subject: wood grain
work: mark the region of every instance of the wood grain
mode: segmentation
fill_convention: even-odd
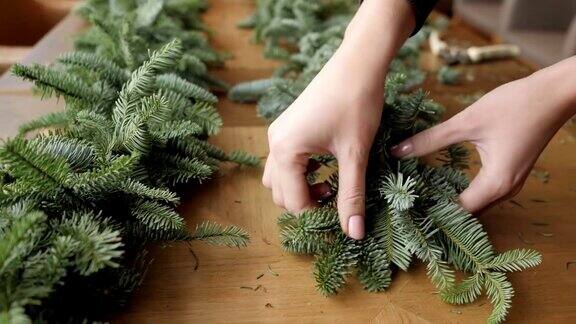
[[[485,321],[491,309],[485,298],[463,308],[444,304],[437,298],[421,264],[409,273],[398,273],[389,292],[381,294],[366,294],[355,280],[351,280],[350,287],[337,297],[325,298],[316,293],[311,272],[311,258],[286,254],[280,248],[275,220],[281,211],[272,203],[271,194],[260,185],[261,171],[231,169],[199,192],[191,191],[181,208],[191,228],[202,219],[215,219],[221,222],[238,224],[249,230],[253,241],[247,249],[231,250],[194,244],[201,263],[198,271],[193,271],[193,262],[186,248],[179,246],[155,251],[157,258],[143,287],[126,313],[118,318],[119,322],[133,323],[148,322],[249,322],[346,323],[355,322],[394,323],[480,323]],[[576,192],[575,142],[569,129],[562,129],[538,161],[537,167],[550,172],[551,180],[545,185],[532,176],[523,191],[514,199],[524,207],[509,203],[505,203],[480,216],[498,249],[528,247],[540,250],[544,256],[543,266],[510,276],[517,294],[509,319],[510,323],[541,323],[545,322],[568,323],[576,321],[576,267],[566,271],[566,261],[576,259],[576,225],[574,221]],[[268,76],[276,63],[262,59],[262,47],[249,43],[250,32],[235,29],[235,23],[250,13],[252,6],[247,0],[214,0],[205,20],[216,29],[212,39],[218,47],[234,54],[234,58],[219,75],[231,83]],[[458,96],[487,92],[501,84],[531,74],[531,68],[519,61],[508,60],[463,67],[464,80],[460,86],[447,86],[439,84],[431,72],[424,85],[433,97],[447,107],[447,116],[452,115],[466,106]],[[228,149],[245,149],[263,157],[267,154],[266,131],[249,105],[237,105],[225,101],[220,105],[226,127],[214,142]],[[450,28],[449,38],[463,43],[485,44],[489,41],[464,26]],[[431,71],[440,67],[440,61],[425,53],[421,65]],[[517,237],[519,232],[533,244],[528,246]],[[534,226],[532,222],[547,222],[549,226]],[[267,269],[269,265],[279,276],[272,276]],[[540,233],[554,233],[553,237],[543,237]],[[531,199],[543,199],[545,203],[535,202]]]
[[[194,272],[194,260],[184,245],[153,248],[155,260],[143,285],[124,313],[117,316],[115,321],[121,323],[265,323],[272,322],[293,323],[483,323],[492,307],[483,299],[461,308],[443,304],[435,294],[422,265],[417,265],[410,273],[396,273],[391,290],[381,294],[365,293],[355,279],[350,280],[350,287],[338,296],[325,299],[316,292],[311,271],[311,258],[286,254],[280,249],[276,218],[282,211],[272,203],[271,194],[260,185],[261,169],[245,169],[226,166],[217,178],[198,189],[188,188],[180,208],[191,229],[202,220],[211,219],[226,224],[237,224],[247,229],[253,238],[249,247],[242,250],[212,247],[196,242],[193,247],[200,260],[200,268]],[[516,291],[513,308],[508,318],[510,323],[576,323],[576,266],[567,269],[566,262],[576,260],[576,177],[574,128],[567,126],[558,133],[537,162],[537,168],[550,172],[550,181],[544,184],[534,177],[529,178],[525,187],[512,203],[503,203],[480,217],[498,249],[525,247],[537,249],[543,253],[544,261],[540,267],[510,276]],[[253,10],[252,0],[211,0],[212,6],[205,19],[214,30],[213,41],[220,49],[231,52],[234,57],[218,75],[231,83],[268,76],[278,63],[262,59],[262,47],[250,43],[251,32],[236,29],[235,24]],[[457,96],[486,92],[503,83],[528,75],[532,70],[520,61],[509,60],[464,67],[465,74],[471,74],[460,86],[439,85],[432,72],[424,85],[433,97],[447,107],[447,117],[467,106]],[[236,105],[223,99],[220,106],[226,128],[212,141],[228,150],[243,149],[264,157],[268,153],[265,123],[256,116],[253,105]],[[7,82],[0,87],[0,137],[13,136],[17,125],[36,116],[40,113],[59,109],[60,105],[52,100],[41,104],[20,84]],[[451,27],[449,34],[450,40],[472,44],[483,44],[488,41],[463,25]],[[52,57],[70,46],[65,41],[69,36],[61,36],[59,48],[52,47],[39,56]],[[441,63],[425,52],[422,62],[423,67],[433,71]],[[520,232],[528,245],[517,237]],[[538,227],[532,223],[548,223]],[[549,238],[540,233],[554,234]],[[70,30],[60,31],[68,35]]]

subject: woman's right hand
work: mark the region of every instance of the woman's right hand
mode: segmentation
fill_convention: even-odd
[[[295,213],[313,204],[306,181],[306,171],[310,153],[332,154],[337,158],[339,167],[338,212],[343,232],[355,239],[362,239],[364,235],[365,172],[370,149],[381,119],[385,78],[389,63],[414,27],[413,12],[407,0],[365,0],[348,28],[342,44],[334,55],[298,98],[269,128],[270,155],[267,160],[262,183],[272,190],[275,203]]]

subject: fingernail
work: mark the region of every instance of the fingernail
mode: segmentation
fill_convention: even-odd
[[[394,145],[391,149],[391,153],[396,157],[401,158],[407,158],[411,157],[411,154],[413,150],[413,145],[409,142],[405,142],[407,143],[402,143],[398,145]]]
[[[348,223],[348,236],[356,240],[360,240],[364,238],[364,220],[362,216],[356,215],[351,217],[350,216]]]

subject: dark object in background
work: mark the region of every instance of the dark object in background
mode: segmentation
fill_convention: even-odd
[[[77,1],[71,0],[0,0],[0,45],[33,45],[69,12],[71,8]]]
[[[435,10],[444,14],[451,17],[453,13],[453,9],[452,11],[453,5],[453,1],[451,0],[440,0],[437,5],[436,4]]]

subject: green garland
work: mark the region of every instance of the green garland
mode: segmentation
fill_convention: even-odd
[[[175,211],[180,199],[173,187],[182,184],[199,184],[211,178],[222,162],[228,161],[243,165],[256,166],[258,159],[243,152],[226,153],[205,140],[220,130],[222,121],[215,107],[217,98],[202,86],[217,84],[207,73],[206,66],[221,61],[221,56],[208,47],[199,18],[206,1],[188,0],[109,1],[94,0],[86,2],[80,10],[94,25],[77,40],[77,51],[63,55],[52,67],[15,65],[11,71],[16,75],[31,81],[43,96],[56,96],[65,99],[66,108],[22,125],[18,136],[3,143],[0,149],[0,323],[86,321],[108,320],[112,314],[126,303],[131,294],[141,283],[151,260],[146,253],[149,243],[191,242],[195,240],[233,247],[244,247],[248,241],[248,233],[236,226],[223,226],[210,222],[200,224],[192,233],[187,229],[184,219]],[[201,81],[201,86],[190,81]]]
[[[420,44],[427,36],[426,28],[403,46],[390,68],[386,88],[386,102],[383,112],[382,123],[371,151],[367,173],[366,214],[366,239],[358,241],[347,238],[341,230],[334,197],[321,202],[322,207],[306,211],[297,216],[286,212],[278,220],[283,248],[291,253],[315,255],[314,274],[319,291],[328,296],[344,288],[348,275],[355,274],[367,291],[378,292],[388,289],[393,279],[393,273],[399,269],[407,271],[415,257],[426,264],[427,274],[445,302],[458,305],[473,302],[484,292],[493,305],[493,311],[488,319],[488,323],[498,323],[504,320],[510,308],[514,291],[506,276],[507,272],[518,271],[541,264],[541,255],[536,251],[524,249],[496,252],[478,220],[459,206],[457,197],[469,184],[463,169],[467,168],[468,151],[457,144],[444,150],[437,163],[427,163],[421,159],[398,160],[388,154],[392,145],[436,124],[444,109],[427,98],[425,92],[412,89],[422,82],[424,74],[417,67]],[[345,1],[304,1],[258,0],[256,14],[243,24],[255,28],[256,39],[265,43],[267,56],[280,57],[286,60],[286,64],[278,70],[273,79],[238,85],[231,90],[230,97],[242,100],[258,99],[258,114],[272,121],[293,102],[332,55],[342,40],[346,24],[355,11],[333,13],[328,8],[340,7]],[[331,157],[316,160],[333,174],[328,181],[337,192],[337,167]],[[456,271],[467,275],[458,283],[456,279]],[[318,174],[311,174],[309,180],[318,179]]]

